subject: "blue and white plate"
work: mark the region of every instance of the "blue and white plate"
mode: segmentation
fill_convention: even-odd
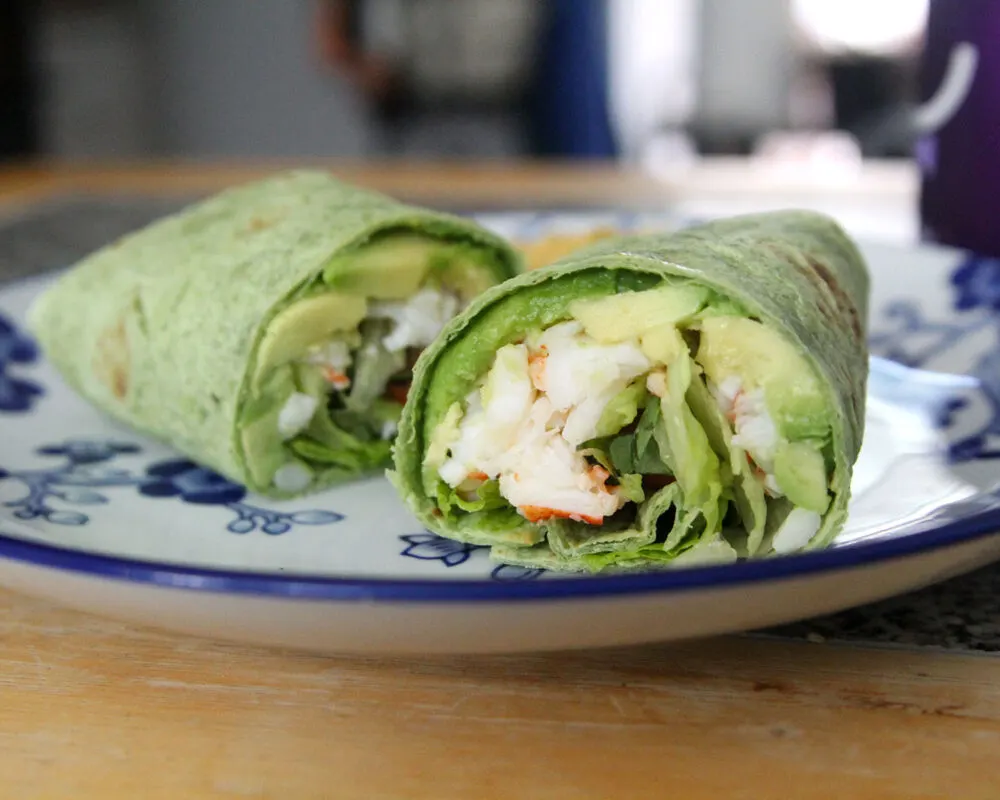
[[[441,539],[420,528],[383,478],[375,478],[292,503],[262,499],[98,414],[69,391],[23,332],[23,313],[44,282],[22,283],[0,290],[0,585],[101,614],[198,635],[329,652],[496,652],[628,644],[757,628],[841,609],[932,583],[1000,557],[1000,263],[938,248],[910,249],[873,245],[864,247],[873,275],[871,338],[873,359],[865,443],[856,471],[850,521],[832,549],[821,552],[732,565],[609,577],[567,577],[492,563],[484,549]],[[492,216],[485,221],[507,235],[536,236],[611,222],[644,227],[652,220],[520,214]]]

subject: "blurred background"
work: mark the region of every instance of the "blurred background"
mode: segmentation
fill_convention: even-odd
[[[731,154],[849,166],[864,157],[909,158],[914,143],[908,120],[917,97],[917,67],[927,12],[925,0],[0,0],[0,161],[36,157],[67,159],[217,158],[222,157],[613,158],[655,169],[705,155]]]

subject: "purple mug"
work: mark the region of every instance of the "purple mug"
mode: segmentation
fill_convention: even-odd
[[[1000,258],[1000,0],[931,0],[921,78],[925,103],[917,111],[915,123],[920,134],[915,151],[921,174],[920,213],[923,239],[974,251],[981,255]]]

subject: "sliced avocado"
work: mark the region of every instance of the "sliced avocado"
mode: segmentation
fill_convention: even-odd
[[[811,366],[797,350],[777,332],[754,320],[741,317],[720,317],[705,318],[701,324],[700,342],[696,358],[712,381],[717,384],[732,376],[740,377],[746,391],[763,388],[768,409],[783,437],[790,440],[810,438],[824,439],[831,423],[828,405],[821,386]]]
[[[781,442],[777,448],[774,460],[775,478],[781,490],[795,506],[822,514],[827,510],[830,500],[827,489],[828,481],[823,456],[817,448],[807,442]]]
[[[440,241],[419,234],[400,232],[384,236],[360,247],[337,255],[323,269],[323,280],[331,288],[376,299],[399,300],[408,298],[418,290],[430,269],[432,258],[443,246]]]
[[[302,356],[311,346],[328,341],[336,333],[342,331],[354,331],[367,313],[367,304],[364,297],[328,292],[294,302],[278,314],[268,325],[258,351],[255,381],[257,386],[268,371]]]
[[[464,302],[468,302],[496,283],[497,278],[493,271],[483,262],[481,251],[471,245],[455,244],[434,256],[431,270],[435,280],[444,287],[457,293]]]
[[[629,292],[596,299],[579,300],[571,303],[569,309],[572,316],[581,323],[588,334],[602,343],[615,343],[637,338],[654,328],[687,320],[697,313],[708,297],[710,290],[692,283],[675,283],[640,292]]]
[[[490,252],[483,247],[470,242],[440,240],[416,233],[397,232],[379,238],[358,248],[336,255],[323,269],[323,281],[331,288],[377,300],[406,300],[426,284],[438,284],[459,294],[466,300],[470,300],[494,284],[497,277],[489,266]]]
[[[458,438],[460,434],[459,427],[464,415],[462,403],[455,402],[449,408],[444,417],[435,429],[425,453],[424,462],[425,471],[435,471],[445,462],[450,447]]]
[[[669,365],[682,355],[687,355],[687,347],[678,329],[671,322],[650,329],[641,335],[640,347],[644,355],[653,362]]]

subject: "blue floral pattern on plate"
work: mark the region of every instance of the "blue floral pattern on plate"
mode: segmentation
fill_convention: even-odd
[[[429,532],[417,534],[408,534],[398,537],[407,545],[401,552],[402,556],[425,561],[439,561],[446,567],[455,567],[466,563],[477,551],[488,551],[490,547],[454,541]],[[493,580],[510,582],[532,580],[541,576],[546,570],[509,565],[499,565],[490,572]]]
[[[40,519],[52,524],[72,526],[87,525],[90,521],[89,515],[78,510],[61,508],[53,505],[84,506],[102,505],[109,501],[108,495],[94,490],[121,487],[135,487],[141,495],[152,498],[174,497],[191,504],[224,506],[236,515],[226,527],[231,533],[244,534],[259,530],[272,536],[288,532],[296,525],[326,525],[344,520],[343,515],[329,510],[283,512],[245,503],[246,489],[211,471],[180,458],[154,463],[141,474],[109,465],[118,457],[139,454],[142,449],[137,444],[112,441],[70,440],[60,444],[41,447],[37,451],[38,455],[63,458],[63,463],[53,468],[16,471],[0,467],[0,481],[13,480],[22,483],[27,493],[2,505],[13,509],[14,517],[26,521]]]
[[[31,410],[36,400],[43,392],[43,388],[33,381],[15,377],[8,368],[13,365],[27,365],[37,362],[38,352],[35,343],[27,336],[19,332],[12,322],[0,313],[0,413],[24,413]]]
[[[943,322],[929,319],[917,301],[910,299],[894,301],[884,308],[881,317],[887,324],[886,329],[870,337],[871,350],[908,366],[931,368],[938,366],[934,360],[944,357],[948,351],[977,334],[989,334],[994,345],[981,351],[969,372],[978,380],[980,393],[989,409],[988,417],[975,429],[950,436],[949,455],[954,462],[1000,458],[1000,378],[1000,299],[1000,259],[968,255],[951,274],[950,281],[955,290],[954,305],[957,315]],[[943,408],[938,422],[944,430],[952,430],[957,412],[969,405],[970,398],[956,395]]]

